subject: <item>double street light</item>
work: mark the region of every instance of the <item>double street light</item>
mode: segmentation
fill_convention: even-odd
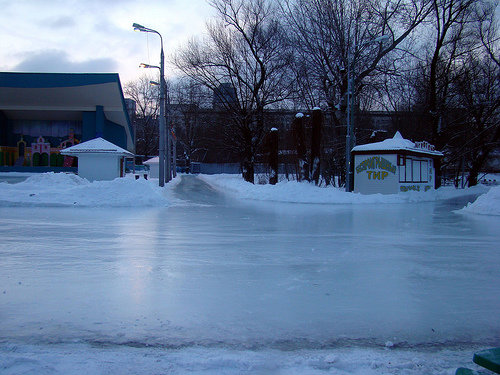
[[[355,76],[354,67],[351,68],[353,61],[353,59],[350,47],[348,50],[347,73],[348,82],[347,95],[347,117],[346,148],[346,183],[345,188],[347,193],[353,190],[353,174],[351,150],[353,146],[352,141],[354,138],[353,129],[354,131],[354,121],[352,117],[352,107],[355,94],[353,91]],[[383,35],[372,40],[365,42],[360,45],[362,47],[374,43],[384,42],[389,39],[389,35]],[[357,46],[355,43],[354,50],[356,51]]]
[[[143,63],[139,66],[146,68],[156,68],[160,70],[160,110],[159,133],[159,186],[163,188],[165,181],[169,183],[171,174],[168,161],[165,155],[169,155],[169,145],[167,141],[168,134],[166,132],[165,104],[166,94],[166,87],[164,77],[164,57],[163,40],[161,35],[158,31],[146,27],[136,23],[133,23],[133,28],[137,31],[157,34],[160,38],[161,46],[160,67]]]

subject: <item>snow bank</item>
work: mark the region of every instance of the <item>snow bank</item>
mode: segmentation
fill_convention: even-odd
[[[163,189],[157,186],[157,181],[140,179],[136,181],[133,177],[120,178],[110,181],[99,181],[91,182],[73,174],[49,172],[33,175],[22,182],[14,184],[0,183],[0,206],[70,206],[101,207],[168,206],[171,200],[171,191],[174,184],[169,184]]]
[[[214,188],[230,194],[240,199],[251,199],[265,201],[300,203],[331,204],[365,204],[388,203],[400,203],[434,201],[453,198],[466,195],[485,193],[489,188],[482,186],[460,190],[450,187],[441,188],[435,191],[421,192],[409,192],[389,195],[379,194],[365,195],[358,193],[347,193],[342,188],[328,187],[318,187],[313,184],[307,183],[301,183],[294,181],[284,181],[280,182],[276,185],[268,185],[251,184],[246,182],[238,175],[233,175],[224,174],[220,175],[200,175],[198,176]]]
[[[462,213],[484,215],[493,215],[500,216],[500,186],[495,186],[486,193],[480,196],[473,203],[469,203],[466,207],[456,212]]]
[[[335,374],[371,375],[394,374],[418,375],[431,374],[453,374],[457,367],[465,366],[479,368],[472,363],[473,352],[482,348],[430,350],[404,350],[352,348],[325,350],[237,350],[229,348],[215,348],[193,347],[171,350],[160,347],[140,347],[111,345],[104,346],[98,344],[54,344],[47,346],[0,344],[0,362],[6,374],[60,374],[69,375],[86,373],[97,374],[120,374],[124,373],[143,374],[182,374],[186,373],[202,375],[223,374],[306,374],[310,375]]]

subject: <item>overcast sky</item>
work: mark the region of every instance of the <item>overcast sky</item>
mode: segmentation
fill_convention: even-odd
[[[143,70],[138,67],[141,62],[159,65],[160,47],[159,37],[154,34],[134,32],[131,25],[135,22],[159,31],[163,35],[165,52],[167,56],[194,36],[203,34],[205,27],[205,21],[213,12],[205,0],[14,0],[0,0],[0,71],[57,72],[119,72],[122,84],[141,76]],[[167,75],[172,69],[168,68]]]

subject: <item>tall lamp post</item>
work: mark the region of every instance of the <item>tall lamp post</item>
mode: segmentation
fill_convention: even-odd
[[[157,31],[153,29],[148,28],[136,23],[133,23],[134,30],[142,32],[153,33],[157,34],[160,38],[161,44],[160,73],[160,106],[159,139],[159,186],[163,188],[165,181],[165,162],[166,148],[165,150],[166,142],[166,130],[165,107],[165,92],[164,67],[164,59],[163,40],[161,34]],[[147,66],[147,64],[143,64],[144,67],[157,67],[155,66]]]
[[[172,150],[170,130],[168,124],[169,124],[168,107],[169,103],[168,96],[166,93],[167,100],[166,98],[165,103],[167,105],[167,109],[164,110],[164,114],[166,125],[167,123],[166,130],[166,135],[165,140],[166,144],[165,151],[166,149],[165,164],[165,180],[167,183],[172,179],[173,171],[171,163],[171,159],[170,155]],[[155,68],[160,70],[160,67],[158,66],[142,63],[138,67],[145,68]],[[161,84],[155,81],[150,81],[150,85],[159,86]],[[166,88],[166,81],[164,81],[164,87]],[[175,156],[175,149],[173,152]],[[167,91],[165,88],[165,93]]]
[[[351,68],[353,61],[351,50],[349,47],[348,52],[348,64],[347,70],[348,84],[347,93],[348,97],[347,104],[347,120],[346,143],[346,192],[351,192],[353,189],[353,175],[351,150],[353,146],[352,144],[354,125],[354,120],[352,115],[353,109],[352,107],[355,94],[353,91],[355,77],[355,73],[353,67]],[[359,46],[365,46],[374,43],[382,42],[390,38],[387,34],[381,36],[363,43]],[[354,50],[356,50],[356,43],[354,46]]]

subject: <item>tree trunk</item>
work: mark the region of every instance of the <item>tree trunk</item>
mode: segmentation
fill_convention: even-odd
[[[477,181],[479,173],[484,166],[495,146],[497,145],[500,138],[500,125],[496,130],[489,142],[483,141],[481,143],[481,148],[478,155],[472,162],[471,167],[469,171],[469,181],[468,185],[469,187],[477,185]]]
[[[269,161],[270,173],[269,184],[275,185],[278,181],[278,131],[276,128],[272,128],[270,133],[269,144],[270,148]]]
[[[322,124],[322,111],[318,108],[314,108],[312,115],[312,128],[311,151],[311,177],[315,184],[315,186],[319,184],[320,171],[321,159],[321,146]]]
[[[479,173],[484,166],[485,163],[488,158],[489,154],[489,150],[484,150],[473,160],[471,166],[469,170],[468,182],[468,186],[471,187],[477,185]]]
[[[243,152],[241,165],[242,169],[242,176],[244,180],[253,184],[254,182],[254,159],[252,139],[252,135],[250,129],[246,126],[243,130],[242,128],[244,146],[243,144]]]
[[[244,180],[253,184],[254,182],[254,165],[251,161],[247,160],[242,161],[242,175]]]
[[[306,181],[310,181],[309,176],[309,166],[307,160],[306,154],[305,133],[302,113],[298,113],[295,118],[292,125],[296,150],[299,169],[298,176],[299,181],[305,180]]]

